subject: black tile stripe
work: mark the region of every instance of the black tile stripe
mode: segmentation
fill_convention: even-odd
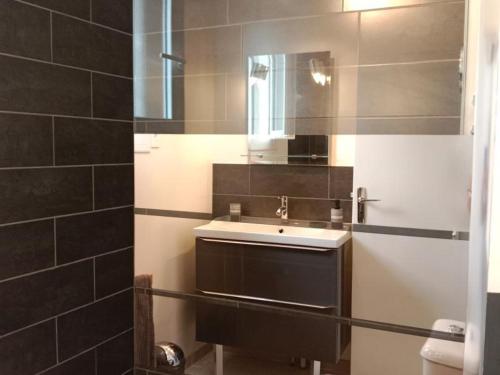
[[[205,220],[212,220],[214,216],[210,213],[197,212],[183,211],[177,211],[156,209],[140,208],[135,208],[134,213],[138,215],[155,216],[167,217],[178,218],[190,219]]]
[[[455,232],[447,230],[440,230],[381,226],[358,224],[352,224],[352,232],[381,234],[403,236],[441,239],[467,241],[469,240],[469,232]],[[143,208],[135,208],[133,212],[137,215],[169,217],[187,219],[210,220],[228,215],[229,202],[243,202],[240,197],[251,198],[255,198],[250,196],[214,195],[214,214],[195,212],[177,211]],[[317,216],[318,202],[323,202],[322,200],[308,199],[290,199],[291,204],[299,206],[289,210],[293,213],[295,209],[301,212],[293,215],[298,220],[328,223],[328,218],[323,216]],[[246,217],[250,212],[257,222],[259,217],[264,218],[275,218],[274,212],[274,208],[276,202],[275,198],[267,197],[255,197],[256,201],[260,201],[264,198],[268,201],[274,204],[272,207],[266,203],[264,204],[270,208],[257,208],[256,203],[251,203],[253,207],[251,211],[243,212]],[[351,205],[351,201],[345,201],[344,210],[348,210]],[[331,208],[331,201],[325,201],[328,206],[327,209]],[[225,200],[221,203],[221,198]]]
[[[354,224],[352,229],[354,232],[367,233],[373,233],[380,234],[402,236],[417,237],[441,239],[455,240],[468,241],[469,237],[469,232],[455,232],[447,230],[422,229],[416,228],[394,227],[359,224]]]

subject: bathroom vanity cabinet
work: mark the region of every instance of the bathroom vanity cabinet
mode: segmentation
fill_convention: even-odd
[[[346,317],[350,317],[351,294],[352,256],[350,238],[339,247],[330,248],[212,238],[196,237],[196,270],[197,288],[201,293],[233,300],[257,302],[253,307],[215,304],[205,302],[197,304],[197,319],[196,324],[198,341],[242,348],[271,355],[302,357],[318,361],[337,362],[350,340],[350,327],[341,325],[326,317],[337,314]],[[262,304],[273,309],[262,309]],[[302,312],[310,312],[315,314],[299,314]],[[290,314],[290,308],[297,312]]]

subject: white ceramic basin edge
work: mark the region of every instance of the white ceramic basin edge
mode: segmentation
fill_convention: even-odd
[[[236,222],[218,221],[214,220],[208,224],[193,229],[194,233],[196,237],[226,240],[257,242],[261,242],[275,244],[325,248],[339,248],[351,238],[351,233],[347,231],[327,229],[263,224]]]

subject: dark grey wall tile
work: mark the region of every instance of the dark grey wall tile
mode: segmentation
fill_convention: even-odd
[[[242,121],[237,121],[233,120],[229,121],[184,121],[184,134],[221,134],[225,135],[240,134],[247,134],[246,122]],[[152,133],[151,129],[148,125],[148,132]]]
[[[484,356],[484,375],[492,375],[500,373],[500,293],[488,293],[487,300],[487,307],[486,326]]]
[[[134,335],[132,330],[98,347],[97,352],[97,375],[121,375],[126,371],[132,368],[134,363],[134,355],[133,351],[134,345]]]
[[[94,96],[96,112],[92,114],[92,69],[118,75],[132,76],[132,36],[112,28],[131,30],[132,0],[29,0],[25,1],[3,0],[0,9],[0,112],[0,116],[0,224],[92,211],[95,197],[98,207],[131,203],[134,189],[122,190],[126,186],[132,186],[133,176],[119,167],[113,170],[97,169],[97,185],[93,191],[93,167],[63,168],[59,165],[132,163],[133,159],[132,123],[75,119],[103,116],[132,119],[132,79],[122,80],[96,75]],[[45,374],[96,375],[95,351],[91,351],[66,363],[56,365],[56,319],[49,321],[54,316],[93,302],[95,293],[94,261],[90,260],[55,268],[56,254],[54,218],[13,225],[0,225],[0,281],[0,336],[15,329],[17,333],[0,338],[0,374],[5,375],[35,374],[50,368]],[[82,244],[62,255],[75,260],[106,251],[106,246],[121,245],[119,236],[128,237],[123,242],[131,246],[133,237],[133,217],[131,209],[126,220],[103,219],[103,215],[85,216],[86,223],[77,223],[84,231],[76,236]],[[105,283],[106,275],[100,281],[100,294],[122,285],[121,263],[113,267],[109,262],[105,265],[116,278]],[[84,327],[86,335],[102,335],[100,328],[87,323]],[[53,137],[53,117],[66,116],[58,120],[58,135]],[[54,138],[58,146],[59,166],[54,166]],[[44,318],[47,322],[22,331],[24,325],[35,324]],[[67,350],[76,349],[72,355],[80,353],[78,342]],[[117,307],[110,317],[119,319],[120,311]],[[124,309],[132,303],[132,295],[128,294]],[[91,7],[94,24],[73,18],[91,19]],[[79,229],[68,225],[63,227],[76,233]],[[74,338],[71,334],[67,340],[71,343]],[[55,64],[51,63],[54,51]]]
[[[0,170],[0,205],[2,209],[0,213],[0,223],[5,223],[73,213],[81,211],[87,211],[92,209],[92,177],[91,168],[58,168],[56,169],[34,169],[12,170]]]
[[[243,36],[244,56],[270,54],[278,54],[284,52],[293,53],[311,51],[317,52],[332,51],[331,58],[335,59],[335,66],[357,64],[358,60],[358,13],[332,13],[317,17],[303,17],[291,19],[252,23],[243,25]],[[296,0],[295,3],[305,4],[310,3],[300,0]],[[268,4],[275,3],[270,1],[262,0]],[[248,4],[253,3],[248,0]]]
[[[53,32],[53,56],[54,62],[88,69],[130,77],[132,76],[132,36],[128,35],[66,16],[54,14],[52,22]]]
[[[127,166],[112,166],[94,167],[94,190],[95,208],[98,209],[121,206],[132,205],[134,204],[134,167],[131,165]]]
[[[173,0],[172,5],[172,14],[173,30],[179,30],[191,28],[196,28],[223,25],[227,23],[227,0],[213,0],[209,2],[205,0]]]
[[[106,118],[132,121],[133,117],[133,81],[129,79],[103,75],[94,73],[92,76],[93,98],[93,116],[99,118]]]
[[[0,374],[7,375],[34,374],[56,364],[56,353],[55,322],[53,320],[31,327],[4,338],[0,339]]]
[[[134,270],[134,253],[133,248],[122,251],[97,257],[95,263],[96,297],[101,298],[133,286]]]
[[[353,174],[354,170],[353,167],[330,167],[330,198],[335,199],[351,199],[351,192],[353,192]]]
[[[125,292],[106,299],[59,317],[58,322],[59,358],[63,360],[72,356],[84,350],[92,347],[133,327],[133,300],[132,291]]]
[[[436,4],[427,6],[373,11],[361,13],[360,46],[360,64],[372,64],[398,62],[408,62],[432,60],[459,59],[463,41],[464,17],[464,2],[447,4]]]
[[[248,165],[224,164],[213,164],[213,194],[249,194],[249,170],[250,166]]]
[[[26,0],[26,2],[30,3],[46,8],[88,20],[90,15],[90,0],[70,0],[72,1],[64,0]]]
[[[181,31],[172,33],[173,45],[173,54],[184,57],[188,62],[185,67],[185,74],[235,73],[241,72],[243,68],[242,62],[241,39],[241,26],[237,25],[198,30]]]
[[[2,318],[0,322],[0,334],[4,334],[23,327],[43,320],[90,302],[94,299],[93,261],[89,260],[71,265],[0,283],[0,309],[2,313]]]
[[[242,215],[246,216],[263,217],[269,217],[276,218],[276,211],[281,204],[279,199],[271,197],[260,197],[239,195],[213,195],[213,213],[214,217],[229,215],[229,203],[241,203]]]
[[[445,2],[448,0],[390,0],[392,1],[383,3],[385,7],[390,8],[394,7],[398,7],[418,5],[423,5],[433,3]],[[360,11],[373,9],[373,5],[369,2],[365,4],[363,1],[355,0],[344,0],[344,5],[343,7],[344,11]]]
[[[45,220],[41,221],[0,227],[0,260],[0,280],[51,267],[55,265],[54,240],[54,229],[53,220]]]
[[[0,56],[0,110],[6,110],[22,112],[41,113],[82,116],[90,116],[91,103],[90,96],[90,73],[74,69],[4,56]]]
[[[311,199],[289,199],[289,218],[292,219],[304,220],[323,221],[330,221],[330,212],[331,202],[327,200]]]
[[[343,208],[344,216],[344,222],[347,223],[352,223],[352,208],[353,202],[351,201],[341,201],[341,207]]]
[[[134,133],[143,134],[141,133],[146,133],[146,122],[142,122],[136,121],[134,123]]]
[[[0,51],[11,54],[45,60],[51,60],[50,22],[50,12],[11,0],[4,0],[0,9]]]
[[[92,0],[92,20],[93,22],[108,26],[125,32],[132,33],[133,19],[133,0]]]
[[[185,134],[185,125],[184,121],[168,121],[156,122],[146,122],[144,131],[147,133],[160,134]]]
[[[315,166],[314,168],[306,166],[268,165],[250,165],[250,190],[252,195],[261,195],[274,196],[285,195],[295,197],[328,198],[328,167]]]
[[[133,208],[123,208],[120,209],[104,211],[56,219],[57,264],[61,264],[96,255],[124,248],[133,246]]]
[[[425,63],[375,66],[359,68],[358,87],[358,116],[375,116],[460,116],[461,95],[459,91],[458,72],[458,62],[439,62],[437,63]]]
[[[183,87],[182,90],[174,90],[174,115],[174,119],[178,120],[182,120],[187,117],[193,121],[220,121],[225,119],[226,113],[226,77],[223,75],[214,75],[180,76],[173,79],[173,84],[178,87]]]
[[[47,165],[52,165],[52,120],[50,117],[17,115],[7,114],[0,114],[0,167],[42,166]]]
[[[459,135],[461,130],[460,117],[429,117],[407,118],[363,118],[355,120],[355,124],[352,128],[351,134],[413,134],[436,135]]]
[[[50,370],[44,373],[43,375],[94,375],[95,369],[95,355],[93,351],[90,351],[69,361]]]
[[[126,122],[106,121],[69,118],[55,118],[55,153],[56,165],[102,164],[129,163],[133,162],[133,124]]]
[[[229,18],[231,23],[246,22],[278,18],[298,17],[325,14],[325,13],[342,11],[342,0],[310,0],[306,1],[300,0],[281,0],[277,1],[259,0],[229,0]]]

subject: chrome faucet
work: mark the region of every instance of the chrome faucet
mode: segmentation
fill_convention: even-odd
[[[282,220],[288,220],[288,197],[286,196],[282,196],[277,198],[281,200],[281,206],[276,212],[276,214],[279,218],[280,216]]]

